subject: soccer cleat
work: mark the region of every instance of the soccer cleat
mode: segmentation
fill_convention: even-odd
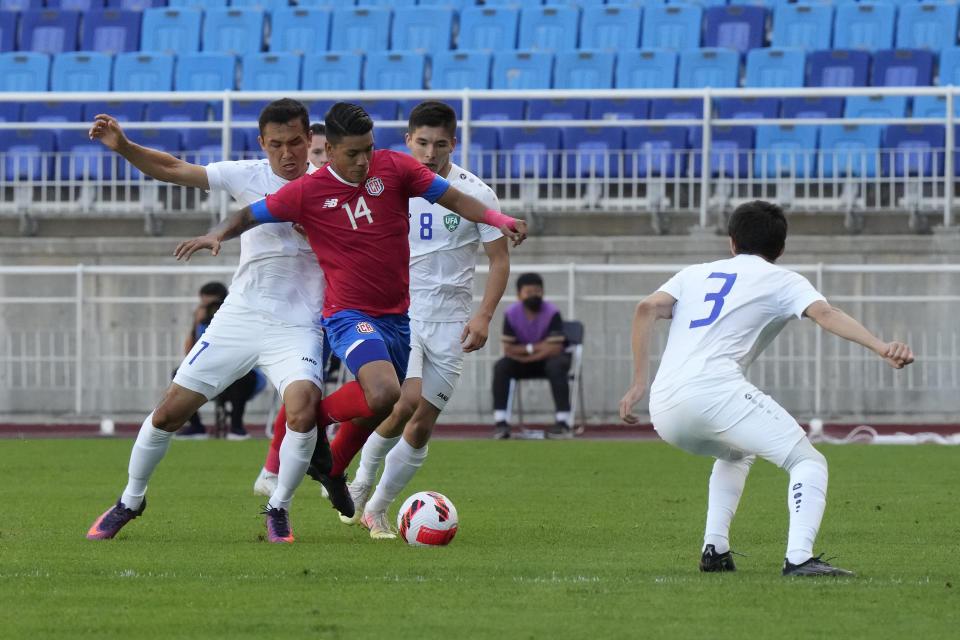
[[[130,521],[141,515],[145,511],[146,502],[145,497],[137,511],[126,508],[119,499],[116,504],[100,516],[90,528],[86,536],[89,539],[112,539],[119,531],[124,526]]]
[[[237,428],[232,428],[226,435],[226,439],[235,441],[242,440],[250,439],[248,432],[241,426],[235,427]]]
[[[394,539],[398,536],[390,524],[385,512],[364,512],[359,521],[362,525],[369,530],[371,539]]]
[[[853,572],[832,566],[826,561],[822,560],[823,554],[821,554],[796,565],[791,563],[785,557],[782,573],[783,576],[820,576],[857,577]]]
[[[175,433],[174,438],[184,440],[205,440],[209,438],[206,428],[201,423],[197,422],[188,424]]]
[[[277,475],[270,472],[263,468],[262,468],[253,486],[253,490],[254,494],[261,495],[270,498],[276,489],[278,481]]]
[[[289,543],[295,541],[290,524],[288,511],[286,509],[271,507],[268,505],[263,506],[262,514],[266,515],[266,521],[268,540],[274,543]]]
[[[564,422],[558,421],[546,432],[545,437],[548,439],[573,439],[573,432],[570,426]]]
[[[505,421],[498,421],[495,425],[494,439],[509,439],[511,434],[511,428],[509,424]]]
[[[370,495],[372,488],[370,485],[362,484],[356,481],[347,485],[348,489],[354,508],[354,515],[350,517],[342,515],[340,517],[341,522],[348,525],[355,525],[359,520],[363,513],[364,507]]]
[[[316,481],[320,482],[327,493],[330,501],[335,509],[344,517],[352,519],[356,511],[347,484],[347,477],[345,473],[335,477],[332,477],[325,473],[320,473],[311,465],[308,469],[307,474]]]
[[[713,544],[708,544],[704,550],[700,560],[699,567],[701,572],[724,572],[737,571],[730,551],[722,553],[718,553]]]

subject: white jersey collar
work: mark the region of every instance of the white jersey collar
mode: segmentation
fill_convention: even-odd
[[[338,175],[332,168],[328,163],[326,168],[332,176],[333,176],[339,181],[349,186],[356,187],[360,186],[360,183],[354,183],[347,181]]]

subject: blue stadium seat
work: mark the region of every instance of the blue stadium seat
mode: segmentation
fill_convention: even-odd
[[[555,89],[610,89],[613,85],[615,56],[613,52],[598,50],[594,51],[573,49],[556,53],[556,65],[553,85]]]
[[[417,0],[357,0],[355,5],[362,6],[378,6],[396,8],[403,8],[417,5]],[[350,0],[346,0],[351,4],[353,4]]]
[[[756,98],[749,97],[745,98],[718,98],[714,100],[718,117],[724,119],[744,119],[777,118],[779,113],[780,103],[779,98],[766,97]]]
[[[301,88],[305,90],[340,91],[360,90],[361,86],[363,62],[362,54],[347,52],[329,52],[317,54],[306,54],[304,58]]]
[[[748,52],[746,59],[745,87],[803,87],[806,61],[804,52],[798,49],[758,48]]]
[[[229,0],[229,7],[246,8],[252,8],[259,9],[271,14],[275,11],[290,8],[289,3],[285,0]],[[301,3],[297,3],[298,8]]]
[[[531,121],[550,120],[581,120],[586,119],[589,100],[582,98],[535,98],[527,101],[528,105],[528,112],[527,119]]]
[[[40,10],[44,8],[44,0],[0,0],[0,10],[5,11],[17,11]]]
[[[418,5],[423,6],[435,6],[439,5],[450,6],[459,12],[466,8],[470,7],[474,5],[474,0],[419,0]],[[327,2],[330,0],[319,0],[323,2]]]
[[[471,101],[471,110],[472,118],[478,120],[525,120],[526,101],[522,99],[475,99]]]
[[[773,26],[771,42],[772,46],[786,48],[800,48],[809,50],[830,49],[832,44],[834,9],[832,5],[792,4],[777,4],[773,11]]]
[[[672,88],[676,86],[677,53],[673,51],[655,50],[618,51],[615,81],[615,89],[641,89]]]
[[[6,52],[16,50],[17,26],[19,18],[19,14],[12,11],[0,11],[0,52]]]
[[[864,177],[876,177],[878,173],[878,159],[882,128],[878,125],[834,125],[820,127],[820,143],[821,155],[820,159],[821,175],[825,177],[845,176]]]
[[[399,104],[397,100],[385,99],[376,99],[374,100],[354,100],[353,102],[361,106],[375,122],[390,120],[398,120]]]
[[[405,141],[406,127],[377,127],[374,132],[375,149],[387,149],[406,153],[409,151]]]
[[[552,89],[552,77],[554,57],[553,53],[538,51],[495,51],[493,55],[493,64],[491,89]]]
[[[56,101],[54,102],[38,102],[30,103],[26,110],[27,120],[31,122],[80,122],[84,121],[83,114],[83,102],[64,102]]]
[[[882,165],[883,175],[891,175],[891,160],[893,165],[892,175],[897,177],[912,176],[932,176],[943,175],[944,163],[945,128],[938,125],[889,125],[886,129]]]
[[[172,154],[178,154],[187,148],[184,142],[184,136],[190,134],[181,135],[179,131],[167,129],[144,129],[130,132],[129,137],[138,144]],[[145,176],[132,165],[122,162],[118,169],[118,176],[123,177],[129,169],[131,179],[138,180]],[[209,156],[198,158],[198,164],[206,164],[212,161]],[[219,160],[219,147],[216,153]],[[191,162],[195,158],[189,158]]]
[[[677,88],[699,88],[710,87],[715,88],[739,86],[740,54],[732,49],[710,48],[680,50],[677,77]]]
[[[645,119],[649,116],[650,101],[646,99],[630,98],[599,98],[590,100],[588,106],[588,114],[591,119]]]
[[[714,126],[711,133],[710,168],[712,177],[748,177],[750,169],[755,132],[754,127],[744,126]],[[702,127],[694,128],[690,144],[693,150],[692,159],[694,177],[700,177],[702,173],[701,154],[698,150],[702,145]]]
[[[490,85],[490,77],[492,61],[492,55],[485,51],[453,51],[433,57],[431,73],[431,90],[457,90],[465,88],[478,89],[488,89]]]
[[[176,121],[198,122],[207,120],[207,104],[193,101],[162,101],[147,103],[145,119],[165,122]]]
[[[451,49],[454,20],[454,10],[449,7],[438,7],[427,12],[420,8],[411,6],[394,9],[391,41],[393,50],[432,53],[446,52]]]
[[[484,180],[492,178],[494,174],[494,157],[499,148],[499,131],[495,128],[475,127],[470,130],[470,142],[468,155],[469,163],[469,170],[479,177]],[[458,144],[452,155],[453,162],[464,167],[462,144]]]
[[[651,100],[651,119],[701,119],[703,116],[703,100],[699,98],[660,98]]]
[[[955,85],[960,86],[960,47],[950,47],[943,49],[940,53],[939,60],[938,85],[943,86]]]
[[[572,6],[552,6],[546,7],[526,6],[521,9],[517,49],[533,49],[556,52],[572,49],[576,49],[579,32],[580,18],[580,8]]]
[[[78,42],[78,28],[80,12],[74,11],[40,10],[22,11],[21,20],[19,47],[20,51],[31,51],[52,54],[69,51],[76,51]]]
[[[140,31],[142,16],[137,12],[108,9],[84,12],[83,25],[80,41],[80,48],[85,51],[95,51],[111,54],[140,50]]]
[[[201,52],[178,54],[174,83],[176,91],[216,91],[235,88],[236,78],[236,60],[235,56],[223,53]]]
[[[577,5],[585,9],[604,5],[605,0],[576,0],[576,2],[571,2],[571,0],[544,0],[543,4],[548,5]],[[425,3],[421,0],[421,4]],[[533,2],[537,4],[536,0]]]
[[[113,87],[114,91],[169,91],[173,89],[174,56],[170,54],[141,52],[118,53],[114,59]]]
[[[927,86],[932,84],[935,56],[931,51],[920,49],[875,50],[873,57],[872,84],[876,86]]]
[[[559,176],[561,141],[560,129],[555,127],[524,127],[510,129],[501,141],[500,152],[498,159],[499,174],[506,177],[517,178],[537,177],[544,178]]]
[[[649,126],[627,128],[626,134],[624,175],[632,177],[645,177],[654,176],[671,177],[684,175],[689,157],[686,127]]]
[[[868,72],[870,64],[870,54],[864,51],[836,49],[838,50],[821,50],[810,52],[807,57],[806,80],[806,86],[867,86]]]
[[[0,122],[16,122],[20,121],[21,105],[19,102],[0,102]]]
[[[145,51],[172,53],[178,55],[190,53],[199,51],[201,29],[202,11],[195,9],[187,9],[148,8],[144,10],[141,34],[141,49]]]
[[[763,7],[755,6],[735,5],[731,6],[711,6],[704,10],[704,29],[703,46],[708,47],[731,48],[743,53],[764,45],[767,10]]]
[[[888,4],[852,3],[841,3],[836,7],[833,47],[837,49],[862,49],[866,50],[887,49],[893,47],[896,7]]]
[[[757,127],[756,134],[754,161],[754,176],[759,177],[773,178],[787,175],[801,178],[815,176],[818,128],[814,126],[769,125]]]
[[[167,5],[172,8],[193,8],[205,11],[212,9],[222,9],[226,8],[228,4],[228,0],[168,0]]]
[[[668,49],[677,50],[700,46],[702,14],[702,9],[695,5],[670,5],[666,6],[650,5],[644,8],[641,45],[645,49]]]
[[[389,49],[391,10],[387,7],[356,7],[352,8],[337,8],[333,10],[331,26],[330,51],[355,51],[363,53],[373,51],[380,51]]]
[[[107,114],[115,118],[120,122],[138,122],[142,121],[145,109],[145,103],[140,101],[111,101],[107,100],[85,103],[83,106],[83,121],[92,121],[97,114]]]
[[[119,9],[135,11],[144,11],[149,8],[165,7],[168,0],[107,0],[106,7],[115,9]]]
[[[242,68],[241,89],[247,91],[284,91],[299,90],[300,82],[302,56],[294,53],[286,52],[282,53],[252,53],[242,56],[241,61]]]
[[[260,52],[262,48],[264,25],[264,13],[256,9],[207,9],[205,13],[202,36],[202,51],[219,52],[241,55]]]
[[[51,91],[109,91],[111,84],[111,72],[112,60],[110,55],[94,52],[65,52],[54,55],[51,70]]]
[[[32,92],[39,91],[45,91],[49,90],[50,57],[46,54],[30,52],[9,52],[0,54],[0,91]]]
[[[635,49],[639,48],[642,10],[639,5],[606,5],[584,7],[580,31],[580,47],[584,49],[610,49],[615,51],[625,49]]]
[[[223,160],[221,129],[215,128],[211,129],[189,129],[185,131],[182,144],[182,149],[188,152],[187,161],[202,165]],[[240,159],[246,149],[246,142],[243,130],[236,128],[231,130],[230,144],[231,150],[231,159]]]
[[[322,8],[285,7],[274,10],[271,14],[270,41],[269,50],[273,52],[290,52],[302,54],[320,51],[326,51],[329,39],[330,11]]]
[[[563,130],[564,149],[571,152],[565,155],[567,177],[618,177],[620,173],[620,158],[624,148],[625,130],[621,127],[568,127]]]
[[[89,140],[87,131],[71,129],[56,131],[56,144],[58,152],[61,179],[68,180],[102,179],[107,180],[111,179],[116,172],[120,178],[122,168],[126,164],[120,156],[110,151],[98,142]]]
[[[843,117],[844,97],[818,97],[794,97],[784,98],[782,104],[782,118],[839,118]]]
[[[252,100],[233,100],[231,104],[231,113],[233,121],[258,121],[262,109],[271,101],[266,99],[254,99]],[[214,112],[214,119],[222,119],[222,103],[214,103],[213,114]]]
[[[9,182],[17,180],[42,180],[52,178],[54,173],[54,163],[53,152],[56,148],[54,132],[49,130],[17,129],[19,130],[0,130],[0,149],[4,149],[5,157],[0,160],[5,178]]]
[[[958,6],[952,3],[924,4],[913,3],[901,5],[897,22],[896,47],[903,49],[931,49],[938,50],[956,45],[958,26]]]
[[[519,15],[519,10],[512,7],[487,7],[468,7],[461,12],[460,19],[460,30],[457,48],[467,50],[486,50],[499,52],[516,49]]]
[[[425,85],[426,57],[424,53],[394,51],[368,52],[364,76],[364,90],[422,90]]]
[[[946,114],[946,98],[943,96],[936,96],[926,95],[913,97],[913,117],[922,118],[943,118]],[[954,99],[954,110],[955,118],[960,119],[960,100]]]
[[[904,96],[847,96],[845,105],[844,118],[901,118],[906,116],[908,98]]]
[[[420,99],[411,99],[407,100],[397,100],[399,112],[399,120],[408,121],[411,110],[424,101]],[[440,101],[451,107],[454,111],[458,120],[462,119],[462,101],[458,100],[445,99]]]

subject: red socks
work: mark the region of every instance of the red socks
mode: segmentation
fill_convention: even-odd
[[[370,409],[366,401],[362,387],[358,381],[351,381],[321,401],[318,412],[318,426],[323,427],[336,422],[344,423],[354,418],[361,417],[374,417],[374,413]]]
[[[361,449],[374,430],[368,430],[357,426],[351,421],[346,421],[341,423],[336,435],[331,444],[331,449],[333,456],[333,465],[329,475],[335,477],[342,474],[355,456]]]
[[[285,406],[282,406],[275,421],[273,429],[273,436],[264,466],[267,471],[276,474],[279,470],[279,452],[280,446],[286,431],[286,423]]]

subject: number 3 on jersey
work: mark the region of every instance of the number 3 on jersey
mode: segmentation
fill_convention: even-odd
[[[707,317],[691,321],[689,327],[690,329],[712,324],[719,316],[725,300],[726,295],[728,295],[737,277],[736,273],[730,274],[726,273],[714,272],[707,277],[721,279],[725,282],[717,293],[709,293],[705,295],[704,301],[714,303],[710,313]]]
[[[342,207],[346,212],[353,230],[357,230],[357,219],[362,218],[366,218],[369,224],[373,224],[372,212],[367,206],[362,196],[357,199],[355,211],[351,208],[349,203],[345,203]]]

